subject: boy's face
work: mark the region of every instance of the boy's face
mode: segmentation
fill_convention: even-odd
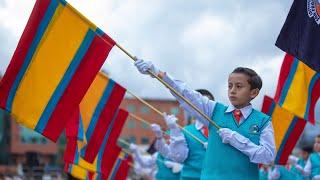
[[[301,157],[303,160],[307,160],[309,156],[309,153],[305,151],[302,150],[301,153]]]
[[[315,138],[314,151],[319,152],[320,152],[320,138],[317,137]]]
[[[258,95],[259,91],[258,89],[252,89],[251,91],[251,87],[249,83],[248,82],[248,78],[250,78],[246,75],[241,73],[232,73],[229,75],[228,82],[228,96],[231,103],[231,104],[237,108],[241,108],[247,106],[253,98],[254,98]]]

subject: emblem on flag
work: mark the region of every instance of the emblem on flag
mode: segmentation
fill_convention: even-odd
[[[318,25],[320,24],[320,0],[307,0],[307,9],[308,15],[311,19],[313,17]]]

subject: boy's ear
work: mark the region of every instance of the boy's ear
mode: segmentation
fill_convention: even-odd
[[[251,90],[250,95],[251,99],[253,99],[258,95],[260,90],[257,88]]]

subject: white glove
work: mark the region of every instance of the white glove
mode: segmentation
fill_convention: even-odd
[[[296,164],[295,167],[296,169],[302,173],[304,173],[304,168],[300,165]]]
[[[162,138],[163,134],[161,130],[161,127],[157,124],[151,124],[150,127],[151,125],[151,129],[154,133],[157,139],[158,138]]]
[[[231,140],[233,135],[234,135],[235,131],[230,130],[232,129],[226,128],[220,128],[218,131],[219,136],[222,138],[222,142],[225,143],[230,143]]]
[[[209,142],[204,142],[203,145],[205,149],[207,149],[208,143]]]
[[[130,151],[132,152],[136,152],[137,150],[137,145],[133,143],[131,143],[129,147]]]
[[[222,138],[222,142],[224,143],[228,143],[237,149],[241,151],[243,151],[245,147],[250,141],[249,139],[243,136],[237,132],[232,130],[228,128],[220,128],[218,131],[219,136]]]
[[[165,112],[163,115],[166,123],[169,129],[172,129],[177,128],[177,123],[176,125],[177,118],[173,115],[167,115]]]
[[[298,162],[299,158],[295,156],[291,155],[290,155],[288,159],[288,163],[294,165],[296,165]]]
[[[151,61],[145,61],[141,59],[137,59],[134,64],[137,68],[140,73],[145,74],[149,74],[148,71],[149,70],[155,74],[156,75],[158,75],[160,71],[155,67]]]
[[[172,169],[172,170],[173,173],[177,173],[181,171],[183,167],[183,165],[179,163],[174,162]]]
[[[174,164],[173,162],[169,161],[164,161],[165,166],[168,168],[173,168]]]

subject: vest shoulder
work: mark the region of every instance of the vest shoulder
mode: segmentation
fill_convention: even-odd
[[[262,112],[255,109],[253,109],[252,113],[253,113],[260,118],[261,118],[266,121],[270,121],[271,119],[272,118],[268,115]]]

